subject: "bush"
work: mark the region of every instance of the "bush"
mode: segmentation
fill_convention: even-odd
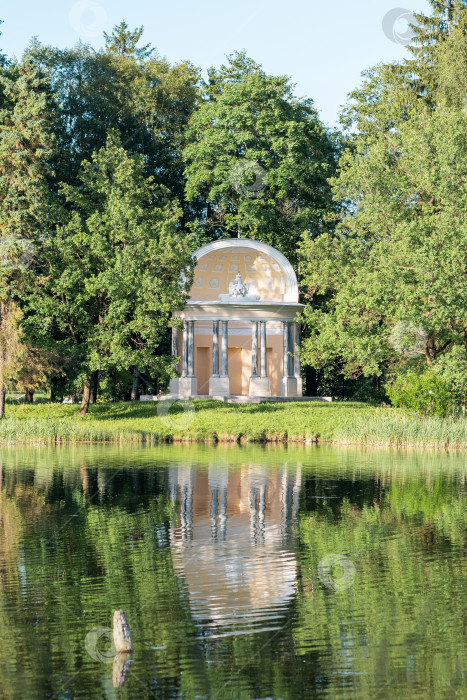
[[[462,405],[464,412],[467,405],[467,348],[463,345],[461,346],[455,346],[448,352],[440,357],[437,361],[435,366],[435,370],[438,374],[454,391],[459,403]]]
[[[397,407],[401,407],[421,413],[446,416],[455,404],[455,394],[445,380],[433,370],[429,369],[422,372],[411,370],[399,375],[387,385],[386,390],[392,404]]]

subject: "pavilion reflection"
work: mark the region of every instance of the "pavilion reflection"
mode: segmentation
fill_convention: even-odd
[[[171,498],[178,503],[178,520],[171,525],[170,537],[175,569],[181,578],[188,596],[193,617],[210,633],[231,634],[279,628],[297,591],[297,578],[295,548],[295,526],[298,520],[301,473],[300,467],[283,467],[273,471],[253,463],[229,471],[228,464],[212,463],[207,470],[198,470],[190,464],[180,464],[169,471]]]

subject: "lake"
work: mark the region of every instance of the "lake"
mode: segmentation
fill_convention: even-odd
[[[71,448],[0,448],[0,698],[248,698],[378,698],[467,698],[466,647],[466,454],[317,447],[163,446],[155,448],[96,446]],[[116,656],[110,640],[113,611],[123,608],[129,621],[134,648],[132,658]]]

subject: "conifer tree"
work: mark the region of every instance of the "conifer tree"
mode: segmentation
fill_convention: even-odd
[[[0,69],[1,69],[7,65],[8,61],[7,62],[7,58],[0,50]],[[3,20],[0,20],[0,25],[3,24]],[[0,38],[2,34],[2,32],[1,31],[0,34]]]
[[[35,248],[47,234],[47,223],[50,218],[50,204],[47,178],[52,174],[49,165],[54,141],[50,131],[51,111],[46,84],[35,69],[27,64],[12,67],[0,77],[0,84],[3,88],[4,102],[0,115],[0,312],[4,320],[13,318],[14,293],[23,285],[25,273],[33,262]],[[6,390],[2,384],[0,392]]]
[[[412,27],[413,35],[412,43],[408,46],[408,50],[413,56],[415,60],[408,59],[408,63],[424,74],[426,81],[426,87],[434,89],[436,85],[430,77],[435,78],[437,57],[442,49],[443,42],[451,36],[455,27],[465,22],[464,11],[467,6],[466,0],[429,0],[432,10],[431,14],[413,13],[416,21]]]

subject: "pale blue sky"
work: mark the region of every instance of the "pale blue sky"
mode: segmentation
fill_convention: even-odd
[[[341,105],[345,102],[347,93],[359,84],[361,71],[382,61],[398,60],[406,55],[403,35],[399,42],[388,39],[381,25],[386,14],[395,8],[403,8],[395,16],[414,10],[428,12],[428,3],[424,0],[412,0],[408,3],[396,0],[334,0],[326,3],[315,0],[290,0],[286,3],[278,0],[240,0],[224,3],[207,0],[180,0],[169,2],[133,0],[11,0],[0,11],[0,18],[5,22],[1,27],[0,47],[6,55],[20,57],[32,36],[37,35],[43,43],[64,47],[73,45],[80,38],[98,49],[102,44],[102,30],[109,32],[116,23],[125,18],[131,28],[144,24],[146,43],[150,42],[171,62],[188,59],[203,69],[222,63],[225,54],[244,49],[269,73],[290,75],[296,84],[296,95],[311,97],[325,122],[334,126]],[[390,17],[386,22],[386,30],[389,34],[392,26],[402,36],[407,30],[406,20],[401,16],[395,23]]]

